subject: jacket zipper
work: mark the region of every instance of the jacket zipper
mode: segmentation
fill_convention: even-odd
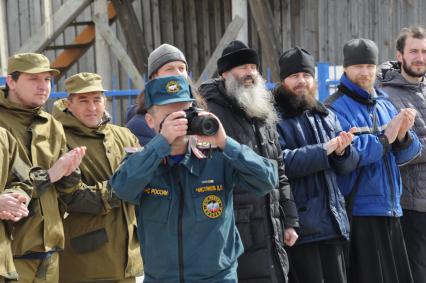
[[[395,190],[392,179],[392,172],[390,169],[389,162],[386,154],[383,158],[387,174],[387,177],[391,191],[391,213],[394,217],[395,215],[395,205],[394,207],[395,199]],[[373,111],[373,131],[378,134],[378,130],[376,108],[376,104],[374,104]]]
[[[183,219],[184,199],[184,195],[183,188],[181,184],[179,169],[177,172],[177,178],[179,190],[179,200],[178,221],[178,252],[179,274],[179,281],[180,283],[184,283],[185,282],[184,277],[184,269],[183,248]]]

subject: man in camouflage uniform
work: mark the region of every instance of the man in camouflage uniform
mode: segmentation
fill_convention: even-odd
[[[69,215],[64,219],[65,237],[65,249],[60,259],[60,282],[135,282],[135,276],[142,275],[142,264],[139,245],[136,235],[136,222],[134,206],[113,197],[107,182],[119,165],[125,154],[126,150],[131,150],[139,145],[137,138],[126,128],[110,124],[110,119],[105,111],[106,99],[100,75],[92,73],[79,73],[65,80],[65,86],[69,95],[67,99],[56,102],[53,116],[62,123],[65,131],[68,147],[73,148],[80,146],[87,146],[87,153],[80,166],[82,177],[82,183],[79,190],[62,198]]]
[[[65,138],[62,126],[50,115],[41,109],[50,94],[52,76],[60,71],[50,68],[49,60],[41,54],[29,53],[14,54],[8,61],[8,75],[6,79],[6,88],[0,91],[0,126],[5,128],[16,138],[18,149],[18,155],[21,161],[22,167],[32,167],[34,171],[32,175],[33,187],[31,194],[31,200],[28,207],[29,215],[11,226],[12,250],[16,269],[19,275],[19,282],[58,282],[58,252],[64,248],[64,235],[61,217],[58,204],[58,194],[63,193],[69,193],[75,190],[80,178],[79,173],[75,171],[85,153],[85,148],[77,148],[67,153]],[[10,185],[8,180],[6,187]]]

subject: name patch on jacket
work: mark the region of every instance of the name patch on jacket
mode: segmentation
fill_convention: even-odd
[[[169,191],[166,189],[160,188],[146,187],[143,193],[147,195],[161,197],[168,197],[169,195]]]
[[[215,195],[208,195],[203,199],[202,206],[203,211],[206,216],[213,219],[220,217],[223,212],[223,203],[220,197],[219,197]]]
[[[212,185],[208,186],[203,186],[195,188],[195,192],[198,193],[212,192],[216,192],[223,191],[224,190],[223,185]]]

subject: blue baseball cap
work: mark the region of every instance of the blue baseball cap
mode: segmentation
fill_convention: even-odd
[[[173,103],[184,102],[190,102],[195,101],[192,94],[191,89],[187,81],[184,77],[180,76],[165,76],[163,77],[159,77],[149,81],[145,87],[145,109],[149,109],[152,105],[164,105]]]

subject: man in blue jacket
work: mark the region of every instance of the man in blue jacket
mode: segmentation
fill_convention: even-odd
[[[337,116],[344,131],[356,126],[356,136],[353,143],[360,157],[357,169],[351,173],[337,178],[339,187],[344,195],[354,204],[349,207],[348,213],[353,215],[351,226],[351,235],[348,278],[350,282],[376,283],[385,282],[400,282],[409,283],[413,281],[410,269],[399,218],[402,214],[400,199],[402,189],[399,166],[405,164],[416,157],[420,152],[421,146],[415,133],[411,130],[416,114],[415,109],[405,108],[398,112],[383,91],[374,87],[378,57],[378,47],[373,41],[366,39],[354,39],[347,42],[343,48],[344,62],[344,73],[341,77],[337,92],[327,99],[326,103]]]
[[[142,150],[129,156],[113,176],[110,183],[116,195],[126,201],[139,205],[138,231],[144,260],[145,282],[173,283],[178,282],[194,283],[204,282],[237,283],[237,259],[243,252],[242,242],[235,225],[233,206],[233,187],[242,185],[249,190],[259,195],[264,195],[271,191],[278,183],[277,164],[256,154],[251,149],[226,136],[224,129],[217,118],[210,113],[202,112],[197,115],[209,116],[218,122],[218,132],[212,136],[187,136],[188,120],[183,110],[188,109],[194,101],[187,81],[182,76],[167,76],[151,80],[145,87],[145,107],[149,110],[146,117],[148,125],[156,130],[157,134]],[[216,144],[217,149],[208,148],[205,154],[196,144]]]
[[[353,137],[352,133],[342,131],[340,124],[333,112],[327,110],[316,98],[316,90],[314,78],[315,72],[314,58],[304,49],[297,47],[284,51],[279,60],[281,82],[274,92],[275,102],[281,118],[277,125],[286,171],[298,210],[300,226],[298,231],[299,237],[294,247],[287,247],[290,265],[289,278],[290,283],[304,282],[317,283],[347,283],[344,253],[344,249],[349,238],[349,222],[346,214],[344,198],[340,192],[336,179],[336,174],[348,173],[356,168],[359,158],[358,153],[351,144]]]

